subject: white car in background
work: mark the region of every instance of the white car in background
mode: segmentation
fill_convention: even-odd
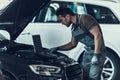
[[[103,32],[105,43],[107,50],[108,51],[106,61],[105,60],[103,71],[101,76],[102,80],[120,80],[120,75],[119,77],[120,71],[120,37],[119,39],[120,31],[120,4],[119,2],[103,0],[102,1],[98,0],[52,0],[44,9],[37,14],[20,35],[16,40],[18,42],[24,43],[27,44],[33,44],[32,41],[32,35],[37,34],[41,35],[42,43],[43,47],[48,48],[56,47],[59,46],[63,45],[67,43],[71,40],[71,29],[66,27],[60,23],[59,23],[55,14],[56,9],[62,6],[66,7],[70,7],[74,12],[81,14],[90,14],[94,17],[96,18],[96,19],[99,23]],[[83,55],[84,49],[83,44],[79,43],[77,47],[69,51],[60,51],[72,58],[79,62],[81,61],[82,53]]]

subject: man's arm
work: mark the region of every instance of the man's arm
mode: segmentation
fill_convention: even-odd
[[[91,30],[90,28],[90,33],[93,34],[94,38],[95,48],[94,49],[94,53],[99,53],[100,51],[102,40],[101,33],[98,27],[99,26],[94,26]]]
[[[76,47],[78,43],[79,42],[74,39],[76,38],[72,38],[71,41],[70,43],[69,41],[69,43],[62,46],[58,47],[58,50],[64,50],[62,51],[70,50]]]

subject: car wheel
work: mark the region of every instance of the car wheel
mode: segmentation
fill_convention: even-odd
[[[120,73],[119,69],[120,71],[120,66],[119,61],[120,61],[117,55],[115,55],[115,53],[113,51],[107,50],[107,55],[104,65],[101,77],[101,80],[119,80],[120,79],[119,75]]]
[[[120,60],[119,58],[116,54],[115,56],[116,53],[108,49],[107,51],[107,55],[104,65],[101,77],[101,80],[120,80],[120,75],[119,77],[120,71],[120,62],[119,64]],[[78,61],[81,65],[82,59],[81,57],[83,56],[83,54],[79,57]]]
[[[5,80],[16,80],[14,76],[13,76],[9,73],[3,70],[3,72]]]

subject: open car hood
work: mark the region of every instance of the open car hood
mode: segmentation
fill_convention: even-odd
[[[37,13],[37,12],[45,6],[50,0],[15,0],[12,2],[2,10],[0,10],[0,30],[5,30],[9,32],[10,34],[10,38],[11,40],[15,40],[27,25]]]

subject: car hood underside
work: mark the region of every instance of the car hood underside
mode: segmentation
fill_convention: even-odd
[[[15,40],[27,25],[37,13],[37,12],[45,6],[50,0],[15,0],[12,2],[2,10],[0,12],[0,29],[3,30],[7,30],[10,34],[12,40]]]

